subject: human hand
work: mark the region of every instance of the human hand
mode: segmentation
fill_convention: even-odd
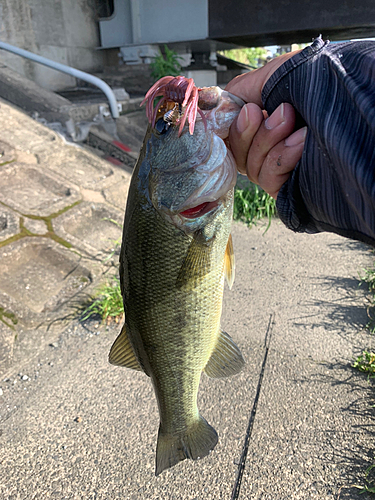
[[[305,127],[293,133],[295,122],[295,113],[293,107],[287,103],[283,103],[274,111],[270,117],[261,108],[261,93],[263,86],[273,72],[287,59],[297,52],[293,52],[281,56],[273,60],[264,67],[236,78],[229,83],[226,90],[248,102],[243,108],[231,127],[228,142],[229,146],[235,157],[239,171],[261,187],[273,197],[277,197],[278,192],[287,179],[302,155],[307,128]]]

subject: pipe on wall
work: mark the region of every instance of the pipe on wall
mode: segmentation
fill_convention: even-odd
[[[60,63],[58,63],[42,56],[33,53],[1,41],[0,42],[0,49],[6,50],[15,54],[51,68],[87,82],[99,88],[107,97],[112,116],[114,119],[119,118],[119,112],[116,98],[113,91],[109,85],[99,78],[90,74]]]

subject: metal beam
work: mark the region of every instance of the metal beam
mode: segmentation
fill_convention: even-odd
[[[237,0],[235,6],[229,7],[228,0],[208,0],[209,6],[209,38],[246,46],[283,45],[295,43],[311,42],[315,38],[321,34],[325,39],[340,40],[375,36],[375,0],[346,1],[338,0],[301,0],[297,2],[289,0],[284,1],[276,0]]]

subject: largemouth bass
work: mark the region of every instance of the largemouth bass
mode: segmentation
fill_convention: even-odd
[[[191,115],[194,122],[181,126],[184,108],[178,100],[166,99],[154,110],[132,178],[127,201],[120,258],[120,275],[125,314],[125,323],[110,352],[109,359],[112,364],[144,371],[151,379],[159,407],[160,423],[156,454],[156,475],[187,458],[194,460],[206,456],[216,445],[218,438],[217,433],[200,414],[197,405],[197,395],[202,370],[210,377],[225,377],[238,373],[243,366],[244,360],[236,344],[220,327],[224,281],[225,277],[231,287],[234,277],[234,258],[230,230],[233,206],[233,189],[237,174],[235,163],[223,140],[228,136],[229,127],[239,112],[243,103],[226,92],[214,87],[199,90],[199,116]]]

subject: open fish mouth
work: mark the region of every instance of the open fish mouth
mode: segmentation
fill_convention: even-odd
[[[183,96],[189,95],[189,85],[193,82],[182,77],[175,78],[169,77],[161,82],[163,88],[153,87],[146,96],[148,103],[148,116],[155,133],[150,134],[146,156],[150,169],[148,177],[147,195],[155,209],[175,225],[187,233],[198,230],[208,217],[215,214],[226,198],[227,193],[234,187],[237,177],[237,169],[234,157],[223,140],[229,136],[229,128],[240,111],[243,101],[217,87],[197,88],[190,108],[183,100]],[[153,99],[158,95],[164,96],[155,109],[151,106]],[[187,120],[190,127],[183,127]],[[195,110],[191,109],[194,103]]]
[[[206,214],[217,207],[219,204],[219,200],[214,200],[216,201],[202,203],[196,206],[183,211],[179,213],[179,215],[187,219],[194,219],[202,216]]]

